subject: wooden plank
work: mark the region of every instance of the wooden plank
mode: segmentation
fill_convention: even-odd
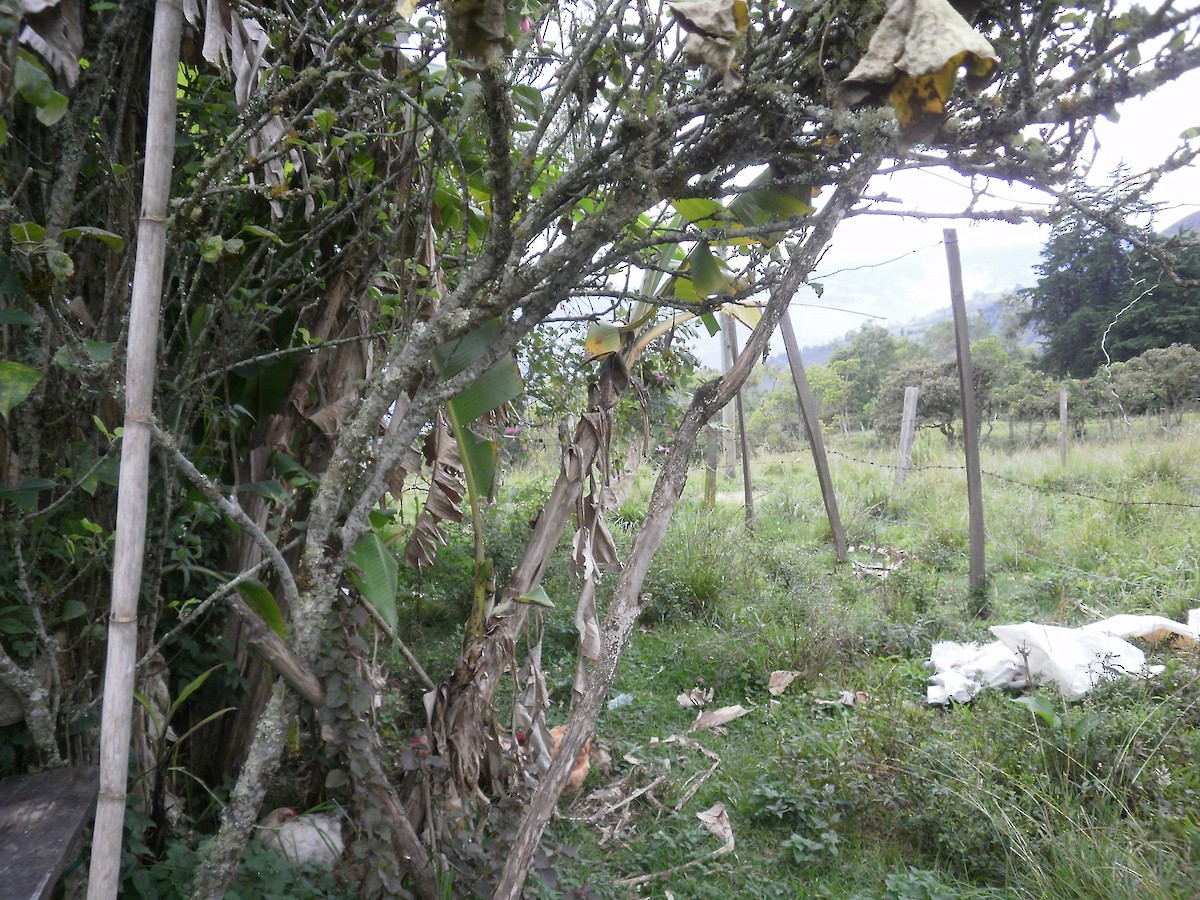
[[[0,780],[0,893],[12,900],[43,900],[51,895],[94,808],[98,787],[98,769],[71,767]]]

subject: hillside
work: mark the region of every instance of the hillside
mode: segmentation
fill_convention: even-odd
[[[975,323],[982,319],[986,321],[990,330],[999,331],[1014,310],[1014,293],[997,293],[976,294],[965,303],[970,322]],[[892,335],[919,341],[931,329],[951,321],[953,315],[948,307],[927,315],[887,327]],[[840,338],[823,344],[803,346],[800,353],[806,366],[826,363],[837,349],[847,343],[854,333],[850,331]],[[768,365],[787,366],[786,354],[781,350],[767,359]],[[1022,341],[1024,345],[1033,346],[1040,337],[1031,329],[1027,329]]]

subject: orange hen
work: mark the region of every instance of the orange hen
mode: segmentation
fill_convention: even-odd
[[[590,759],[591,739],[589,738],[584,744],[574,762],[563,793],[570,794],[578,791],[586,778],[590,768]],[[553,742],[552,753],[556,755],[566,730],[566,725],[559,725],[549,730]]]

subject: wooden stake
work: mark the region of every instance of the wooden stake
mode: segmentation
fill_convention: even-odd
[[[905,391],[901,427],[899,454],[895,483],[899,485],[904,482],[907,471],[911,465],[911,453],[915,434],[917,401],[919,396],[919,388],[915,386],[906,386]]]
[[[969,582],[972,593],[977,594],[980,614],[986,614],[982,593],[986,585],[983,503],[979,448],[979,430],[974,389],[973,367],[971,362],[961,265],[956,229],[945,229],[943,233],[948,265],[960,381],[969,512]]]
[[[722,438],[722,445],[724,452],[724,459],[725,477],[732,480],[735,476],[736,470],[736,453],[734,441],[735,413],[735,407],[728,403],[721,411],[723,429]],[[729,317],[722,313],[721,319],[722,329],[721,341],[722,353],[722,375],[728,373],[732,367],[736,354],[730,352],[730,345],[726,337],[728,330],[726,326]]]
[[[816,403],[807,379],[800,352],[789,314],[785,313],[779,322],[801,412],[807,432],[825,507],[834,539],[836,557],[839,562],[847,560],[847,544],[838,506],[823,439],[823,432]]]
[[[742,459],[742,468],[744,495],[745,520],[747,530],[753,532],[755,519],[750,451],[746,430],[746,420],[742,393],[740,388],[735,396],[734,403],[736,412],[738,435]],[[737,359],[738,353],[735,320],[729,316],[723,316],[723,328],[729,353],[731,359]]]
[[[1059,444],[1061,465],[1065,467],[1067,463],[1068,431],[1068,392],[1066,387],[1061,387],[1059,393],[1059,407],[1060,429]]]
[[[704,492],[703,506],[710,509],[715,507],[717,490],[717,476],[720,460],[720,440],[716,428],[709,423],[704,429],[705,451],[704,449],[705,469]]]

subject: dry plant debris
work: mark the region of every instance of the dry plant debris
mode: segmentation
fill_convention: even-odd
[[[702,708],[708,705],[713,700],[714,692],[711,688],[706,689],[699,687],[696,687],[686,692],[679,694],[676,699],[680,706],[686,708]]]
[[[739,705],[733,705],[714,710],[703,710],[687,731],[692,732],[711,729],[715,730],[733,720],[749,713],[751,711]]]
[[[769,677],[768,684],[768,692],[774,697],[781,696],[794,680],[800,673],[796,671],[788,670],[778,670],[772,672]]]

